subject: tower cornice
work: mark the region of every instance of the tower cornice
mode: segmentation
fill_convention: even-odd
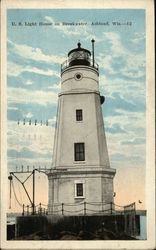
[[[59,167],[51,169],[50,171],[45,174],[47,174],[49,178],[54,177],[60,175],[66,175],[64,176],[71,175],[84,175],[93,174],[98,175],[96,174],[101,174],[110,178],[113,178],[116,173],[116,170],[111,168],[105,168],[97,166],[99,167],[95,168],[87,167],[79,168],[67,167],[69,168],[62,167],[64,168]]]
[[[67,72],[79,69],[83,69],[92,71],[98,75],[99,76],[98,68],[96,68],[92,66],[78,65],[74,65],[76,66],[65,67],[67,68],[62,69],[61,74],[61,78],[63,74]]]
[[[79,90],[68,91],[62,92],[58,94],[59,97],[63,95],[67,95],[82,94],[96,94],[100,96],[100,92],[98,91],[88,91],[88,88],[87,90],[83,89],[82,90],[78,89]]]

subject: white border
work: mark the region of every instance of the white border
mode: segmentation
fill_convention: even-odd
[[[154,79],[154,8],[154,2],[151,0],[90,0],[86,1],[82,0],[43,0],[45,1],[37,0],[1,0],[1,7],[1,62],[2,67],[1,74],[1,191],[1,217],[0,221],[1,231],[1,248],[4,249],[75,249],[122,249],[120,248],[129,249],[154,249],[156,245],[155,242],[155,132],[154,128],[155,120],[155,109],[154,94],[155,90]],[[6,8],[34,8],[38,9],[61,8],[91,8],[95,9],[102,8],[130,9],[146,9],[146,36],[147,40],[146,47],[146,60],[147,64],[146,79],[146,122],[147,130],[146,165],[147,169],[146,176],[146,185],[147,215],[147,240],[141,241],[66,241],[6,241],[6,228],[7,194],[7,163],[6,150],[7,146],[6,137],[6,102],[7,98],[6,93]]]

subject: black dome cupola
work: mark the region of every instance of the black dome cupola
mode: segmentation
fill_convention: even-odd
[[[94,57],[94,44],[95,40],[93,39],[91,40],[92,44],[92,53],[88,50],[81,47],[81,43],[79,41],[77,45],[78,47],[69,51],[68,55],[68,59],[64,61],[61,65],[61,74],[66,70],[67,70],[74,66],[86,66],[94,68],[97,72],[98,74],[98,64],[95,62]]]
[[[69,66],[81,65],[85,65],[90,66],[91,54],[92,53],[88,50],[81,47],[81,43],[79,42],[77,45],[79,46],[75,49],[71,50],[68,54]]]

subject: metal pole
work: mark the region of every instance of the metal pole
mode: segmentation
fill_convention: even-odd
[[[134,211],[136,215],[136,203],[134,201]]]
[[[84,202],[84,215],[86,215],[86,202]]]
[[[93,66],[94,68],[94,44],[95,40],[93,39],[91,40],[92,44],[92,54]]]
[[[111,215],[112,213],[112,202],[110,203],[111,207]]]
[[[35,170],[33,170],[33,195],[32,208],[33,211],[32,212],[33,216],[35,213]]]
[[[27,215],[29,215],[29,205],[27,205]]]
[[[11,178],[10,181],[10,203],[9,207],[11,210]]]
[[[25,182],[31,175],[23,182],[21,182],[19,178],[12,172],[9,173],[12,174],[22,185],[24,189],[31,204],[32,206],[32,201],[28,193],[27,189],[26,189],[24,184]],[[21,171],[21,173],[22,173],[22,172]]]
[[[41,204],[40,202],[39,208],[39,212],[41,215],[42,211]]]
[[[22,216],[24,216],[24,203],[23,205],[23,209]]]
[[[62,215],[64,215],[64,207],[63,209],[64,203],[62,203]]]
[[[22,184],[24,189],[28,197],[31,204],[32,204],[31,198],[30,197],[23,183]]]
[[[10,173],[10,176],[8,178],[10,182],[10,197],[9,208],[11,208],[11,185],[12,183],[11,182],[13,178],[12,177]]]

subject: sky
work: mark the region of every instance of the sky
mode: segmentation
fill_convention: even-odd
[[[145,10],[126,9],[122,10],[112,9],[52,9],[48,10],[34,9],[9,9],[7,12],[7,122],[7,137],[8,173],[17,169],[20,170],[23,164],[25,171],[29,165],[29,169],[42,167],[51,168],[52,164],[53,145],[57,107],[58,95],[61,92],[60,75],[61,64],[67,59],[67,55],[70,50],[76,48],[79,40],[84,48],[91,50],[91,39],[95,38],[95,60],[99,65],[99,87],[101,95],[105,95],[105,102],[102,107],[108,149],[111,167],[116,169],[116,175],[114,181],[114,191],[116,192],[115,203],[121,205],[128,204],[135,201],[139,209],[145,209],[145,183],[146,129],[145,125],[146,115],[146,85],[145,36],[146,32],[145,21]],[[47,177],[43,174],[37,174],[36,179],[36,203],[42,202],[47,204],[48,190],[48,182]],[[14,179],[15,189],[21,204],[29,203],[19,183]],[[16,211],[21,209],[13,197],[12,206],[9,212]],[[31,192],[31,179],[26,185]],[[25,174],[21,174],[19,178],[25,178]],[[69,23],[74,23],[74,25],[66,25]],[[35,120],[37,120],[37,125],[35,126]],[[22,124],[25,118],[25,125]],[[142,203],[137,203],[140,199]],[[28,124],[31,119],[31,125]],[[45,125],[48,120],[48,126]]]

